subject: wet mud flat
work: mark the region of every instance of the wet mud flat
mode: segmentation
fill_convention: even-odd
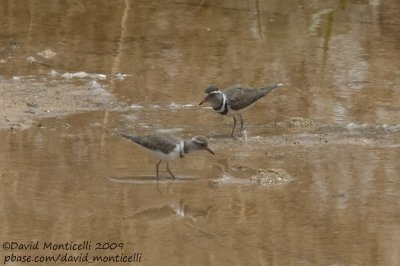
[[[12,1],[1,1],[0,66],[0,184],[0,231],[5,241],[80,242],[124,243],[124,254],[142,253],[143,265],[298,265],[400,265],[400,148],[399,15],[400,5],[398,0],[342,1],[213,1],[57,1],[44,0],[23,4]],[[116,135],[120,131],[143,135],[162,129],[184,138],[205,135],[216,155],[197,153],[171,163],[170,168],[179,179],[170,180],[163,165],[159,182],[154,177],[157,160]],[[208,108],[198,107],[206,86],[214,84],[224,88],[237,84],[259,87],[280,82],[285,84],[244,113],[245,132],[231,140],[232,118],[223,117]]]
[[[168,265],[188,264],[186,254],[170,257],[171,252],[191,252],[191,258],[201,264],[226,265],[226,261],[234,265],[257,261],[290,265],[301,260],[306,264],[319,264],[341,262],[355,262],[362,265],[374,259],[369,256],[355,257],[374,247],[371,237],[391,234],[397,223],[398,188],[400,125],[376,124],[336,123],[305,117],[291,117],[275,120],[257,116],[257,112],[247,112],[244,134],[229,138],[232,120],[214,115],[209,108],[200,108],[192,101],[125,104],[101,90],[91,87],[92,81],[82,80],[82,86],[56,85],[54,91],[40,83],[12,81],[19,94],[3,91],[18,104],[2,110],[19,115],[13,117],[22,125],[11,132],[7,127],[0,132],[3,143],[0,147],[1,206],[5,217],[0,224],[6,235],[21,242],[30,239],[55,242],[61,239],[81,239],[122,242],[127,246],[136,245],[150,266],[166,259]],[[207,137],[216,155],[194,154],[172,163],[171,167],[179,180],[170,180],[166,172],[162,172],[163,177],[159,182],[154,179],[156,160],[133,144],[129,145],[114,133],[124,130],[137,134],[145,134],[162,129],[183,137],[201,134]],[[396,253],[396,237],[378,240],[389,255]],[[210,257],[210,248],[218,251],[218,256]],[[50,118],[45,111],[49,108],[54,111]],[[193,113],[200,118],[193,121]],[[378,229],[371,231],[370,224]],[[161,250],[155,256],[154,249]]]
[[[210,120],[212,130],[202,124],[186,122],[192,120],[192,112],[206,117],[211,110],[185,105],[179,106],[166,103],[158,107],[131,105],[121,112],[92,105],[95,111],[45,118],[35,118],[33,126],[11,132],[7,129],[0,132],[3,143],[0,148],[1,207],[4,215],[0,225],[6,236],[20,242],[32,239],[43,241],[82,240],[125,243],[126,251],[140,252],[148,265],[157,265],[161,259],[168,265],[189,265],[193,259],[199,265],[242,265],[250,262],[271,263],[278,261],[280,265],[303,263],[312,265],[354,262],[362,265],[374,260],[373,256],[356,256],[376,247],[371,238],[378,238],[379,244],[385,246],[385,255],[380,260],[386,262],[391,254],[396,254],[396,236],[388,237],[397,227],[399,157],[400,130],[398,125],[337,124],[306,118],[293,117],[283,120],[252,123],[250,111],[246,117],[245,135],[230,139],[231,119]],[[171,113],[180,119],[178,135],[185,137],[200,133],[208,137],[216,155],[192,154],[169,165],[179,180],[163,178],[157,183],[154,178],[156,160],[134,145],[128,145],[114,133],[120,129],[140,134],[148,133],[156,129],[169,129]],[[210,255],[210,249],[218,251],[218,255]],[[23,113],[29,120],[31,113]]]
[[[19,130],[28,128],[35,122],[36,126],[40,126],[40,119],[48,117],[59,117],[75,113],[99,110],[113,110],[115,111],[123,109],[124,104],[117,101],[115,97],[108,93],[106,89],[96,80],[76,82],[72,83],[48,80],[45,75],[42,82],[36,77],[31,80],[27,77],[22,78],[16,77],[10,80],[0,79],[0,128],[7,128],[11,130]]]
[[[263,127],[246,124],[247,138],[228,138],[230,123],[215,132],[205,132],[217,154],[215,157],[197,154],[172,163],[171,167],[181,180],[162,179],[159,183],[154,180],[156,160],[114,135],[112,129],[129,128],[126,122],[134,114],[138,117],[146,116],[150,122],[155,115],[165,116],[163,112],[143,108],[120,112],[98,111],[38,120],[44,126],[11,132],[1,131],[1,138],[6,140],[2,148],[1,172],[4,218],[2,225],[7,234],[20,241],[27,238],[51,240],[76,238],[124,241],[134,238],[142,254],[153,254],[154,248],[162,251],[147,258],[149,264],[153,265],[163,258],[168,258],[167,264],[185,263],[185,256],[169,256],[176,249],[189,251],[194,247],[193,257],[200,263],[223,264],[227,261],[240,264],[254,260],[254,251],[262,253],[256,260],[272,262],[271,255],[282,264],[296,263],[299,259],[310,264],[355,261],[361,265],[371,260],[368,256],[354,257],[353,253],[362,253],[375,245],[368,239],[381,234],[388,235],[396,226],[397,174],[400,170],[394,161],[400,155],[398,146],[400,135],[398,127],[381,125],[333,125],[314,120],[294,125],[290,121],[303,119],[297,118],[268,124]],[[181,130],[180,135],[191,135],[202,126],[193,124]],[[380,240],[387,247],[388,253],[396,251],[390,247],[397,241],[394,237]],[[147,132],[151,129],[145,124],[132,128],[137,132]],[[27,218],[30,222],[30,231],[19,229]],[[209,258],[210,247],[219,250],[219,256]],[[167,128],[168,121],[160,119],[158,127]],[[379,234],[373,230],[367,234],[369,224],[378,227]],[[196,112],[192,109],[181,108],[182,112]],[[349,234],[353,239],[352,243],[347,242]],[[175,243],[166,246],[160,243]],[[45,230],[51,234],[43,236]]]

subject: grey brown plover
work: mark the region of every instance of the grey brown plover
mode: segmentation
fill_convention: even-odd
[[[208,146],[208,142],[206,138],[202,136],[196,136],[192,138],[187,140],[183,140],[171,135],[163,134],[154,134],[141,136],[137,136],[129,135],[124,133],[120,133],[119,135],[129,140],[130,140],[144,148],[147,152],[160,159],[156,166],[156,178],[159,179],[159,166],[162,161],[166,161],[167,166],[167,170],[170,175],[174,180],[176,178],[169,168],[169,161],[172,161],[178,158],[183,158],[187,154],[194,151],[199,150],[205,150],[209,152],[214,155],[215,154]]]
[[[205,92],[205,96],[199,105],[201,105],[206,102],[209,102],[213,109],[222,115],[232,116],[234,121],[233,128],[232,127],[231,137],[233,137],[234,132],[236,125],[236,116],[240,117],[240,125],[241,123],[240,131],[243,132],[243,119],[241,113],[242,112],[254,104],[258,100],[266,95],[270,92],[279,87],[282,86],[282,82],[277,84],[257,89],[253,89],[239,85],[236,85],[222,91],[217,87],[213,85],[206,88]]]

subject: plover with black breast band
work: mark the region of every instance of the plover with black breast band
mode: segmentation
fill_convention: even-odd
[[[252,89],[241,85],[236,85],[227,89],[221,91],[217,86],[212,85],[206,88],[205,92],[205,96],[199,105],[201,105],[206,102],[209,102],[213,109],[222,115],[232,116],[234,121],[234,122],[231,134],[232,139],[236,125],[236,116],[240,117],[240,125],[241,123],[240,131],[243,132],[243,119],[241,113],[248,108],[252,106],[255,102],[269,93],[275,89],[283,85],[282,83],[278,83],[273,85],[261,88],[256,89]]]
[[[120,136],[132,141],[137,144],[141,147],[146,151],[156,157],[160,159],[156,166],[156,178],[159,179],[159,166],[162,161],[166,161],[167,166],[167,170],[173,179],[177,177],[170,171],[169,166],[169,162],[177,159],[182,158],[187,154],[194,151],[201,150],[205,150],[209,152],[214,155],[215,153],[208,146],[208,142],[206,138],[202,136],[196,136],[190,139],[184,140],[176,137],[172,135],[159,133],[141,136],[136,136],[123,133],[119,133]]]

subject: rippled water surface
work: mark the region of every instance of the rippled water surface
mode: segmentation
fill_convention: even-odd
[[[89,255],[141,254],[142,265],[400,265],[400,16],[400,2],[395,0],[335,1],[224,0],[218,1],[193,0],[149,1],[0,1],[0,82],[1,96],[0,118],[13,125],[0,130],[0,232],[1,240],[28,244],[32,241],[62,243],[83,241],[124,243],[123,250],[89,250]],[[208,137],[215,156],[205,152],[194,153],[169,164],[179,180],[154,180],[156,160],[136,146],[117,136],[118,131],[145,134],[156,130],[168,130],[184,138],[199,134]],[[281,82],[285,85],[272,92],[244,113],[245,133],[229,139],[233,118],[220,116],[208,107],[199,107],[206,85],[214,84],[224,88],[238,83],[256,87]],[[14,250],[16,255],[58,255],[60,251]],[[261,181],[256,178],[264,173],[285,173],[285,175]],[[87,91],[93,93],[93,103],[77,100]],[[60,107],[69,109],[62,116],[50,114]],[[76,87],[82,88],[65,97],[63,92]],[[12,253],[3,247],[1,261]],[[83,251],[61,251],[70,255],[79,256]],[[164,163],[160,168],[162,177],[168,177]],[[24,104],[22,109],[9,109],[20,103]],[[26,265],[15,261],[12,265]]]

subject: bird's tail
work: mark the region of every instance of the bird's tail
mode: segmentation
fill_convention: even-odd
[[[280,87],[283,86],[283,83],[279,83],[269,86],[258,89],[260,91],[262,91],[264,96],[269,93],[275,89]]]
[[[122,137],[132,141],[136,143],[140,142],[139,141],[139,137],[126,134],[127,133],[119,133],[118,135]]]

